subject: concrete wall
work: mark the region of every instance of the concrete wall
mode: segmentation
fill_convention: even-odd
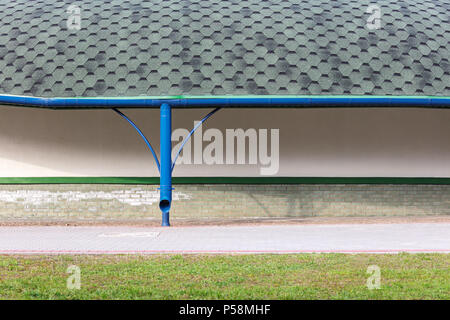
[[[450,110],[398,109],[280,109],[228,109],[220,111],[209,120],[204,129],[212,127],[222,129],[230,128],[280,129],[280,168],[277,176],[339,176],[450,177]],[[135,131],[121,118],[110,110],[86,111],[61,111],[0,107],[0,177],[67,176],[158,176],[157,171],[150,153]],[[259,165],[182,165],[175,169],[174,176],[260,176]],[[132,117],[151,140],[157,150],[159,145],[159,110],[128,110],[127,114]],[[208,110],[175,110],[173,114],[174,128],[192,128],[194,120],[199,120]]]

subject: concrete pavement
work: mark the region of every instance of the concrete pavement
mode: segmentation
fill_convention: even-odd
[[[52,226],[0,227],[0,254],[122,254],[135,253],[142,254],[165,253],[289,253],[312,252],[383,253],[410,252],[450,252],[450,223],[401,223],[397,224],[352,224],[290,225],[233,226],[173,227],[169,228],[147,227],[74,227]]]

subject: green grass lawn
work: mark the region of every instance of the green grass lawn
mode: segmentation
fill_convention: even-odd
[[[367,254],[293,254],[291,255],[153,255],[149,256],[127,255],[101,256],[0,256],[0,299],[450,299],[450,254],[400,254],[396,255],[380,254],[371,255]],[[69,275],[66,271],[69,265],[77,265],[81,271],[81,290],[68,290],[66,284]],[[377,265],[381,270],[381,288],[369,290],[366,285],[367,278],[371,275],[366,272],[369,265]]]

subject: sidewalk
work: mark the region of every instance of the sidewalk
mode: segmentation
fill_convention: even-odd
[[[5,254],[122,254],[135,253],[142,254],[165,253],[291,253],[314,252],[377,253],[417,252],[450,252],[450,223],[400,223],[396,224],[333,224],[297,225],[226,226],[178,227],[165,228],[157,227],[66,227],[60,226],[0,227],[0,253]]]

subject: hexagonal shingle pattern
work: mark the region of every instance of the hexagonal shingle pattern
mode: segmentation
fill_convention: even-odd
[[[55,0],[0,0],[0,93],[50,97],[164,95],[265,95],[353,94],[382,95],[450,95],[450,3],[446,0],[377,0],[381,13],[381,28],[372,31],[366,26],[370,15],[366,10],[374,2],[370,0],[195,0],[109,1],[87,0],[78,2]],[[66,11],[72,3],[81,6],[81,30],[70,30],[66,24],[71,15]]]

